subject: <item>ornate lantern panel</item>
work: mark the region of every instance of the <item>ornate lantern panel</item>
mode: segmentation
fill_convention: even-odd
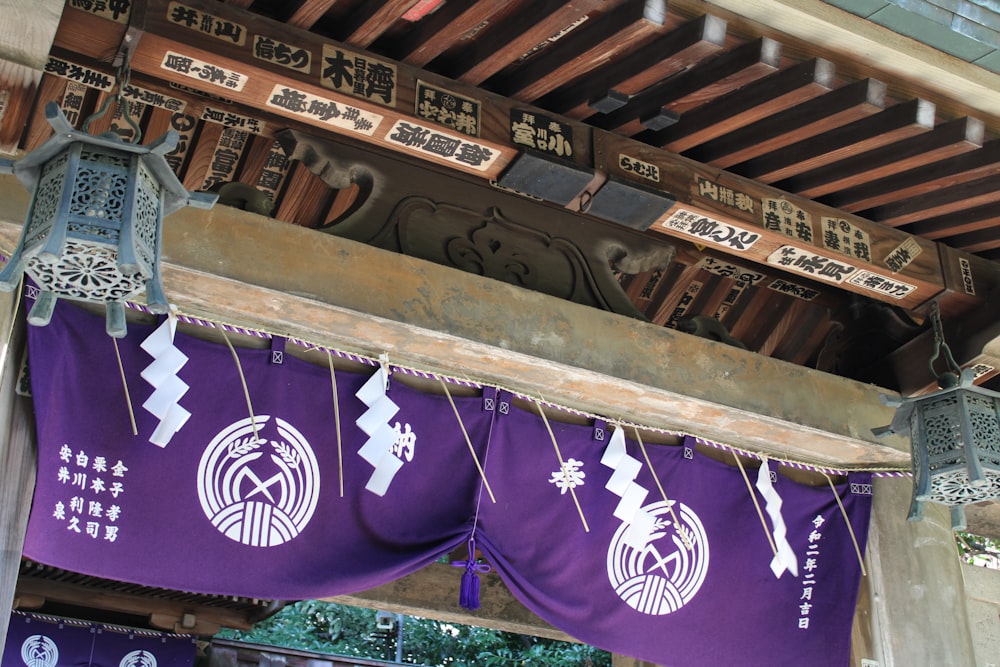
[[[55,103],[46,104],[46,117],[57,133],[40,147],[17,162],[0,161],[0,172],[15,173],[33,195],[19,245],[0,276],[0,289],[8,291],[15,288],[25,272],[38,284],[41,292],[29,315],[30,324],[47,325],[57,297],[107,304],[107,333],[116,336],[125,336],[124,303],[145,289],[147,304],[153,312],[167,312],[167,302],[161,286],[159,268],[162,217],[188,204],[209,209],[218,197],[214,194],[189,193],[170,169],[163,156],[177,144],[177,133],[172,131],[147,146],[125,143],[112,134],[96,137],[74,130]]]
[[[909,434],[911,440],[914,487],[909,519],[922,519],[924,501],[937,502],[951,507],[953,529],[965,528],[963,505],[1000,497],[1000,393],[974,386],[972,370],[964,370],[960,382],[928,395],[900,400],[883,397],[883,402],[898,407],[891,425],[876,430],[875,434],[894,433]]]

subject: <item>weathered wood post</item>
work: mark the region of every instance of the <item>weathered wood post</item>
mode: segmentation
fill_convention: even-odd
[[[905,478],[882,478],[876,480],[867,558],[874,649],[880,655],[871,657],[881,667],[911,667],[976,664],[966,606],[964,582],[948,509],[941,505],[927,504],[924,520],[911,522],[906,519],[910,499],[912,480]]]
[[[23,318],[15,318],[15,302],[19,294],[0,294],[0,655],[3,651],[15,593],[25,532],[35,479],[36,461],[32,420],[27,399],[16,394],[18,370],[23,348]]]

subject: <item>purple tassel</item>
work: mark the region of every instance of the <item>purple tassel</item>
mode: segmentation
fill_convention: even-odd
[[[461,579],[459,603],[461,607],[471,610],[477,610],[480,606],[479,594],[480,588],[479,573],[487,573],[491,571],[491,565],[477,563],[475,556],[475,542],[474,537],[470,537],[468,544],[468,558],[464,561],[456,561],[451,564],[457,567],[466,567]]]

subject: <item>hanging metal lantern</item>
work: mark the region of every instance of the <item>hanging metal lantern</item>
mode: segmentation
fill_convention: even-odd
[[[187,205],[210,209],[218,195],[186,191],[163,157],[177,145],[178,134],[171,130],[150,145],[128,144],[111,132],[98,137],[75,130],[54,101],[45,106],[45,116],[56,132],[52,138],[18,161],[0,160],[0,173],[14,173],[33,195],[19,244],[0,276],[0,290],[15,290],[25,272],[36,282],[41,291],[28,317],[29,324],[44,325],[49,322],[57,297],[106,304],[108,334],[119,338],[126,334],[124,303],[145,289],[147,304],[153,312],[167,312],[168,306],[160,280],[161,225],[164,217]],[[119,104],[128,104],[118,95]]]
[[[897,408],[891,425],[872,430],[876,436],[894,433],[909,435],[911,442],[913,479],[914,485],[909,520],[923,519],[923,503],[930,501],[951,507],[953,530],[965,529],[964,505],[1000,497],[1000,393],[975,386],[973,370],[961,370],[944,340],[939,311],[936,303],[932,303],[931,318],[935,336],[935,351],[930,361],[931,372],[937,377],[940,390],[926,395],[902,399],[881,395],[882,403]],[[937,376],[934,366],[942,351],[949,367],[947,371]]]

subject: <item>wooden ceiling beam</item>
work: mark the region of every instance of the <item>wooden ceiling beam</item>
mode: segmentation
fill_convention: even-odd
[[[982,205],[912,222],[900,227],[903,231],[934,240],[943,239],[953,234],[960,234],[975,231],[1000,224],[1000,202],[993,202]]]
[[[814,199],[826,194],[865,183],[976,150],[982,146],[985,135],[985,126],[981,120],[966,117],[944,123],[925,133],[867,151],[855,152],[845,158],[773,183],[775,187]]]
[[[746,261],[767,265],[769,272],[786,270],[804,277],[878,299],[878,291],[892,286],[897,298],[881,299],[911,309],[938,295],[945,286],[939,257],[933,242],[903,234],[890,239],[889,230],[864,220],[742,177],[708,167],[630,139],[607,133],[594,133],[595,166],[609,176],[673,194],[677,204],[650,227],[650,231],[698,242]],[[778,211],[765,211],[766,200],[773,200],[775,208],[786,207],[794,220],[801,216],[808,233],[804,236],[787,224],[784,228],[772,216],[782,217]],[[841,245],[841,227],[850,239],[858,231],[869,240],[867,259]],[[951,290],[944,300],[956,302],[955,308],[972,308],[977,300]],[[902,268],[893,259],[902,251],[909,263]],[[840,281],[831,277],[829,270],[842,272]],[[857,274],[856,283],[843,277]],[[868,278],[883,286],[876,289]],[[830,266],[826,271],[818,269],[819,265]]]
[[[1000,290],[992,294],[984,307],[961,318],[943,318],[944,336],[959,366],[965,369],[975,369],[978,383],[1000,374],[1000,323],[996,318],[996,302],[1000,297]],[[935,350],[934,332],[930,328],[890,354],[884,363],[887,372],[893,373],[899,384],[902,395],[910,396],[938,389],[936,378],[930,373],[929,362]],[[943,361],[936,368],[936,373],[945,370]]]
[[[580,77],[592,68],[594,63],[607,63],[633,49],[664,30],[662,19],[647,18],[647,0],[627,0],[618,6],[610,8],[594,20],[590,20],[522,64],[513,66],[486,81],[484,85],[492,91],[524,101],[534,100],[565,82]]]
[[[223,4],[189,0],[192,11],[207,11],[245,37],[244,44],[203,34],[197,22],[190,25],[165,0],[150,0],[133,20],[144,31],[131,60],[136,79],[157,79],[230,99],[232,112],[268,119],[262,137],[282,125],[317,128],[455,175],[458,171],[482,180],[498,178],[525,147],[510,130],[515,114],[547,114],[509,99],[400,64],[382,63],[397,68],[393,100],[370,99],[329,87],[324,75],[332,53],[349,48]],[[844,220],[862,236],[873,257],[856,266],[865,283],[818,279],[823,283],[909,308],[917,307],[943,290],[942,270],[933,243],[910,237],[785,192],[580,123],[562,120],[572,132],[571,150],[560,154],[584,172],[595,170],[664,193],[664,197],[678,201],[674,210],[749,229],[765,239],[750,252],[729,245],[712,248],[762,265],[771,260],[771,270],[788,272],[772,255],[783,248],[792,253],[824,253],[824,218]],[[404,141],[399,122],[428,134],[440,132],[432,120],[417,115],[417,81],[427,82],[481,103],[480,136],[456,140],[483,157],[482,164],[445,157]],[[801,109],[814,110],[815,119],[797,132],[819,132],[834,124],[838,113],[864,115],[877,108],[885,88],[869,80],[828,93],[803,104]],[[69,7],[56,39],[58,47],[95,59],[105,53],[108,38],[101,35],[92,15]],[[312,61],[309,73],[257,58],[252,45],[258,34],[308,52]],[[790,201],[811,217],[811,238],[791,238],[802,231],[772,228],[762,215],[766,201]],[[691,32],[685,40],[672,30],[674,55],[693,43],[705,46],[706,27],[718,21],[708,17],[679,30]],[[221,178],[211,174],[196,184],[199,161],[191,160],[184,181],[194,188]],[[653,170],[643,176],[624,167],[632,155]],[[977,300],[949,293],[957,308],[973,307]],[[343,122],[341,110],[355,112],[368,126]],[[339,114],[331,119],[319,118],[317,109],[331,109]],[[184,71],[178,61],[200,68],[203,62],[205,72]],[[213,156],[233,159],[217,142]],[[676,233],[687,242],[701,243],[703,239]],[[104,20],[112,34],[118,34],[118,24]],[[784,117],[786,127],[774,131],[780,135],[795,121]],[[657,224],[655,232],[672,234],[670,228]],[[838,255],[828,255],[821,262],[837,262]],[[227,80],[209,80],[221,70]],[[880,289],[870,288],[870,280],[879,280]],[[895,263],[891,268],[885,259],[893,253]],[[601,157],[594,156],[594,147],[600,147]],[[92,38],[84,28],[100,33]]]
[[[979,112],[1000,119],[1000,75],[976,64],[964,61],[929,45],[905,37],[894,31],[823,0],[673,0],[670,9],[688,15],[710,10],[731,21],[737,29],[759,30],[763,26],[794,41],[804,50],[839,61],[854,60],[853,72],[843,72],[860,78],[871,76],[873,67],[895,78],[916,84],[941,105],[947,99],[963,114]]]
[[[869,385],[779,362],[721,344],[478,276],[223,206],[207,211],[184,208],[166,220],[163,232],[163,281],[168,298],[185,314],[276,332],[324,346],[373,357],[386,352],[395,363],[432,372],[460,375],[595,414],[603,414],[676,432],[696,433],[708,439],[834,467],[866,465],[909,466],[904,439],[877,442],[869,430],[889,422],[893,411],[878,402],[878,390]],[[1,176],[0,252],[11,254],[21,231],[29,196],[14,176]],[[652,349],[665,363],[649,364]]]
[[[990,203],[1000,201],[1000,189],[997,189],[996,175],[989,175],[978,179],[957,184],[949,188],[939,188],[902,200],[860,211],[858,215],[890,227],[898,227],[918,221],[944,215]]]
[[[450,60],[446,75],[472,85],[480,84],[535,48],[543,45],[554,35],[583,18],[603,4],[600,0],[584,0],[567,4],[564,0],[536,0],[530,4],[530,22],[524,21],[524,17],[517,15],[505,15],[500,24],[488,26],[480,35],[475,37],[469,47]]]
[[[668,76],[695,64],[707,55],[720,51],[724,45],[726,34],[726,22],[711,15],[707,15],[691,21],[641,46],[597,69],[563,84],[535,101],[540,106],[578,119],[594,113],[588,104],[607,95],[609,91],[614,90],[624,95],[634,94]]]
[[[341,0],[301,0],[292,12],[286,22],[292,26],[305,29],[309,29],[327,13],[332,8]]]
[[[886,106],[886,86],[880,82],[870,79],[849,84],[805,102],[794,108],[785,110],[692,148],[684,151],[686,157],[723,168],[790,146],[798,142],[882,111]]]
[[[900,201],[932,191],[951,188],[964,183],[997,173],[1000,169],[1000,139],[993,139],[984,143],[981,148],[938,162],[889,175],[819,198],[825,203],[853,213]]]
[[[485,27],[498,16],[503,14],[515,0],[497,0],[489,2],[478,2],[474,0],[449,0],[433,14],[423,19],[409,32],[400,38],[392,52],[396,53],[399,60],[413,66],[422,67],[443,53],[451,45],[456,43],[473,32]]]
[[[415,4],[418,0],[391,0],[387,2],[380,0],[369,0],[353,13],[350,19],[353,23],[344,39],[347,43],[365,48],[369,46],[397,21]]]
[[[778,71],[701,106],[696,113],[683,114],[676,124],[658,131],[646,131],[635,138],[680,154],[687,149],[723,135],[735,128],[765,119],[790,106],[796,106],[808,100],[828,92],[833,88],[835,71],[832,62],[821,59],[812,59]]]
[[[1000,247],[1000,232],[994,227],[962,233],[950,235],[944,238],[945,242],[952,247],[971,253],[975,253]]]
[[[605,114],[598,113],[587,118],[585,122],[596,127],[607,130],[619,130],[622,134],[633,135],[641,131],[648,118],[665,114],[677,118],[687,110],[696,106],[707,99],[711,99],[748,84],[776,71],[780,65],[781,44],[769,38],[761,38],[744,44],[646,88],[632,98],[622,107]]]
[[[878,113],[825,131],[791,145],[730,166],[731,170],[746,177],[771,184],[803,172],[824,166],[851,155],[889,145],[907,138],[930,131],[934,127],[936,106],[924,100],[914,99],[890,107]]]

